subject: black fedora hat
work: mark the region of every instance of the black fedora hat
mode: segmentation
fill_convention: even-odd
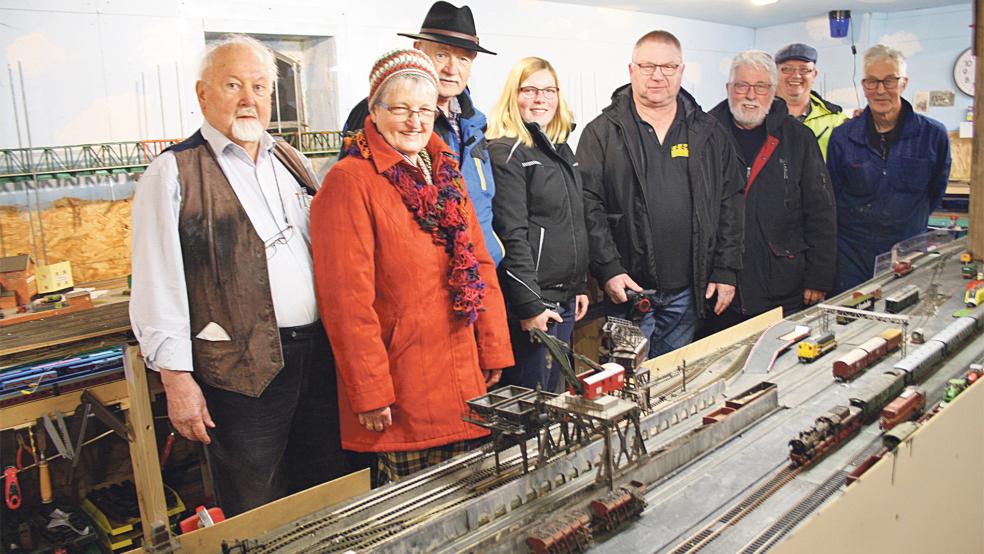
[[[471,10],[468,6],[456,7],[448,2],[438,1],[432,5],[425,18],[419,33],[397,33],[401,36],[445,44],[473,51],[495,55],[495,53],[480,46]]]

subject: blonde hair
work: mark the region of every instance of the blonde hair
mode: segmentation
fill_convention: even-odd
[[[489,126],[486,135],[490,139],[505,137],[514,137],[527,146],[533,146],[533,140],[521,116],[518,103],[519,88],[525,79],[541,70],[548,70],[559,85],[559,81],[555,70],[549,62],[539,57],[528,57],[520,60],[511,70],[508,76],[502,93],[491,113]],[[558,86],[558,104],[556,114],[543,130],[549,141],[560,144],[566,141],[570,134],[573,126],[573,113],[563,96]]]

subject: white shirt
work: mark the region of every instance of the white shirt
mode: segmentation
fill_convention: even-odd
[[[184,269],[178,228],[181,197],[177,163],[172,152],[166,152],[153,161],[137,184],[132,205],[132,288],[129,308],[131,324],[147,364],[151,369],[193,370],[192,339],[201,329],[191,329]],[[269,282],[278,327],[291,327],[313,323],[319,319],[314,285],[310,241],[309,213],[311,198],[272,152],[275,142],[268,133],[262,135],[255,164],[246,151],[204,121],[200,132],[216,154],[217,161],[258,235],[267,247]],[[304,158],[305,165],[314,182],[315,178],[309,162]],[[288,238],[286,244],[273,244],[276,238]],[[290,225],[293,232],[283,232]]]

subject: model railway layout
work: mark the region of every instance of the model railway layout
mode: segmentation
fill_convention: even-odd
[[[758,346],[736,358],[734,347],[711,353],[690,367],[653,373],[643,361],[644,338],[629,322],[614,319],[605,324],[603,357],[597,362],[573,353],[563,344],[547,344],[562,365],[572,387],[562,395],[510,386],[469,401],[470,420],[489,429],[493,439],[483,448],[257,537],[228,541],[225,552],[616,552],[763,552],[773,547],[823,504],[836,496],[914,430],[918,420],[939,412],[938,402],[952,398],[980,379],[981,371],[957,361],[984,349],[975,338],[984,323],[984,309],[967,310],[961,272],[950,250],[911,259],[912,269],[901,276],[890,273],[865,285],[867,293],[845,295],[830,302],[872,311],[871,319],[855,312],[828,333],[820,332],[820,309],[805,310],[776,327],[774,341],[803,326],[812,330],[793,353],[778,354],[765,335],[744,341]],[[908,337],[877,314],[906,316],[908,324],[921,330],[925,343],[900,354]],[[753,373],[749,367],[774,363],[765,373]],[[797,363],[804,353],[811,363]]]

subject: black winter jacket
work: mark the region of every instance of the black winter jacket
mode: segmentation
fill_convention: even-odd
[[[741,312],[746,315],[755,315],[782,305],[786,311],[802,308],[803,288],[829,292],[833,286],[836,256],[836,213],[831,182],[820,150],[815,137],[810,129],[789,115],[784,101],[776,97],[764,122],[767,135],[779,140],[775,150],[753,182],[746,195],[744,246],[741,271],[738,277],[738,290]],[[734,126],[733,118],[726,99],[709,112],[725,126]],[[735,141],[736,155],[743,167],[751,167],[752,163],[744,159]]]
[[[547,307],[543,302],[566,302],[585,289],[588,264],[588,246],[582,199],[582,187],[573,152],[567,144],[553,146],[537,124],[526,124],[535,146],[524,146],[518,139],[504,137],[489,141],[489,148],[497,191],[493,201],[493,228],[505,245],[505,257],[498,267],[499,278],[510,315],[519,319],[527,319],[542,313]]]
[[[612,102],[598,117],[588,124],[579,141],[577,157],[583,182],[585,211],[590,243],[591,271],[602,285],[613,276],[624,272],[644,288],[659,288],[648,207],[661,199],[651,197],[644,182],[642,146],[639,142],[632,113],[630,84],[613,92]],[[741,261],[744,171],[739,165],[730,139],[718,121],[704,112],[688,92],[680,90],[687,125],[688,155],[693,207],[692,242],[693,290],[699,317],[705,316],[704,292],[709,282],[734,285]]]

